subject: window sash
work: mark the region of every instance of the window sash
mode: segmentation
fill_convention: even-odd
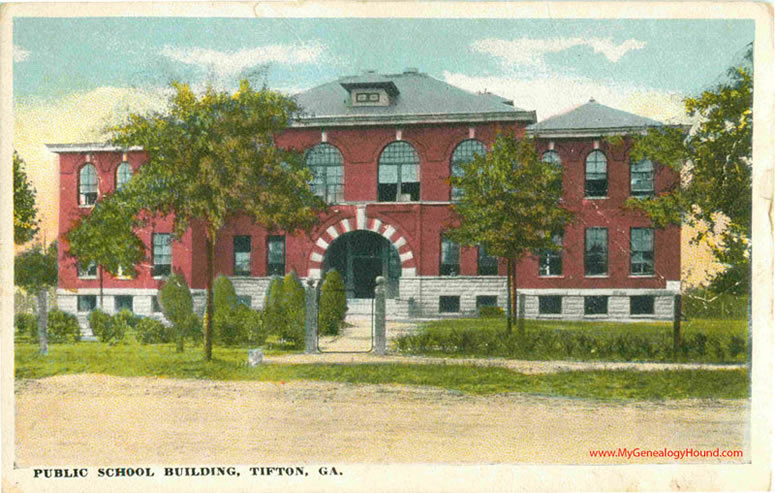
[[[631,274],[642,275],[654,274],[654,230],[651,228],[631,228],[630,255],[630,270]]]
[[[588,228],[585,232],[585,275],[606,275],[608,270],[608,232],[607,228]]]
[[[118,190],[122,188],[125,184],[129,182],[132,176],[132,169],[129,163],[125,161],[120,164],[117,170],[116,179],[116,189]]]
[[[170,275],[171,273],[172,258],[171,237],[169,233],[155,233],[152,238],[153,248],[153,276],[156,277]]]
[[[477,269],[478,275],[498,275],[498,261],[497,257],[489,255],[486,251],[485,247],[480,245],[478,248],[478,265]]]
[[[285,236],[269,236],[267,244],[267,275],[285,275]]]
[[[456,243],[446,238],[442,238],[441,247],[440,275],[456,275],[459,273],[460,253],[460,246]]]

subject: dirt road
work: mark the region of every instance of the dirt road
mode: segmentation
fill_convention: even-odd
[[[320,382],[221,382],[143,378],[122,378],[97,375],[73,375],[17,382],[16,458],[18,466],[78,464],[229,463],[375,462],[384,463],[430,462],[465,463],[480,462],[593,464],[639,462],[677,462],[670,459],[591,458],[589,450],[625,447],[645,449],[745,449],[746,457],[725,462],[748,462],[748,401],[681,401],[662,403],[645,402],[624,404],[519,395],[472,396],[431,388],[379,385],[355,385]],[[714,462],[722,459],[697,458],[678,462]]]

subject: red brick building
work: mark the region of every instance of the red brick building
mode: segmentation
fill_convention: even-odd
[[[242,301],[260,309],[271,277],[295,270],[300,277],[320,278],[330,267],[341,271],[351,299],[372,298],[376,275],[384,275],[388,281],[388,313],[394,317],[423,317],[474,313],[479,305],[506,305],[505,265],[478,248],[456,246],[443,237],[452,219],[451,205],[457,195],[447,181],[459,164],[486,150],[502,130],[535,135],[543,158],[563,166],[563,203],[578,214],[558,240],[562,252],[537,252],[518,264],[519,289],[526,295],[525,311],[528,317],[631,319],[641,317],[670,318],[674,296],[680,289],[680,228],[655,229],[644,215],[624,208],[625,200],[632,195],[653,195],[671,184],[674,174],[648,161],[630,163],[627,146],[611,147],[605,137],[636,132],[659,123],[591,101],[567,113],[536,123],[535,112],[515,108],[512,102],[489,93],[471,94],[411,69],[401,74],[383,75],[370,72],[360,76],[346,77],[314,88],[296,96],[303,111],[276,141],[281,146],[307,151],[306,161],[315,175],[312,188],[333,205],[310,235],[270,234],[246,218],[234,221],[222,230],[217,248],[216,272],[230,276]],[[172,241],[170,219],[160,219],[139,234],[148,247],[148,263],[141,266],[135,279],[104,277],[105,311],[128,308],[141,315],[158,314],[157,289],[171,271],[183,273],[192,288],[200,308],[204,304],[205,232],[193,226],[180,240]],[[47,146],[60,157],[60,233],[66,232],[79,215],[87,213],[100,196],[120,186],[148,158],[142,150],[123,151],[101,144],[60,144]],[[60,243],[59,307],[84,318],[97,302],[98,282],[95,267],[78,268],[74,260],[65,256]]]

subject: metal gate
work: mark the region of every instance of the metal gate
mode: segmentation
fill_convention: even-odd
[[[338,335],[324,335],[320,306],[320,293],[318,290],[317,350],[322,353],[368,353],[374,350],[375,321],[374,312],[375,298],[347,298],[348,311],[345,318],[345,322]]]

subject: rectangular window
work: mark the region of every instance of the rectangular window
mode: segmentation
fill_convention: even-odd
[[[97,304],[96,295],[78,295],[77,300],[77,308],[79,312],[89,312],[95,309]]]
[[[562,234],[556,234],[552,236],[552,241],[555,246],[559,247],[559,249],[553,249],[547,248],[539,250],[539,276],[562,276],[562,252],[561,248],[563,243]]]
[[[163,277],[171,275],[172,258],[171,237],[170,233],[156,233],[152,235],[153,255],[153,277]]]
[[[497,296],[489,295],[480,295],[476,297],[476,308],[478,309],[482,307],[493,307],[497,306]]]
[[[654,315],[654,306],[655,296],[630,296],[630,315]]]
[[[460,296],[439,296],[439,313],[456,313],[460,312]]]
[[[630,273],[633,275],[654,275],[654,230],[651,228],[630,228]]]
[[[459,274],[459,270],[460,248],[458,244],[446,238],[442,237],[441,246],[440,275],[445,276],[453,276]]]
[[[480,245],[478,248],[478,267],[477,269],[478,275],[498,275],[498,262],[497,257],[492,256],[487,253],[484,246]]]
[[[584,315],[607,315],[608,311],[608,296],[584,296]]]
[[[114,297],[114,311],[117,313],[122,310],[128,310],[133,313],[133,296],[127,295],[120,295]]]
[[[159,295],[157,295],[151,297],[152,308],[152,312],[154,313],[158,313],[162,312],[162,309],[160,301]]]
[[[237,296],[237,304],[240,305],[240,304],[245,306],[249,308],[251,308],[252,301],[252,297],[250,296]]]
[[[279,235],[277,236],[269,236],[267,243],[267,276],[285,276],[285,235]]]
[[[251,263],[251,236],[233,236],[233,253],[234,257],[233,270],[235,276],[249,276],[252,274]]]
[[[78,278],[96,278],[97,274],[97,268],[96,263],[92,262],[85,267],[81,263],[77,263]]]
[[[562,296],[553,295],[551,296],[539,296],[539,314],[545,314],[558,315],[562,313]]]
[[[585,231],[585,275],[590,276],[602,276],[607,275],[608,269],[608,228],[587,228]]]
[[[645,159],[638,162],[632,162],[630,165],[630,186],[631,196],[636,197],[650,197],[654,195],[655,185],[655,181],[654,164],[649,160]]]

